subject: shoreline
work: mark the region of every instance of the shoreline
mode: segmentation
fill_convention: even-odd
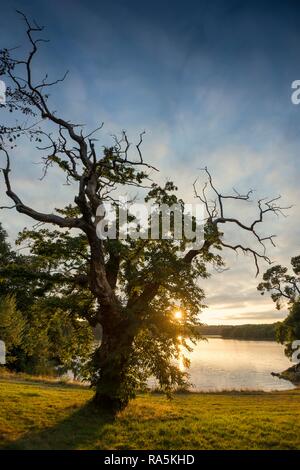
[[[280,373],[278,373],[272,372],[271,375],[280,378],[278,379],[286,380],[290,382],[298,388],[300,387],[300,369],[299,364],[297,364],[292,366]]]

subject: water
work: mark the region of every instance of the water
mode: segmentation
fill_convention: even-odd
[[[250,341],[225,339],[214,337],[210,337],[205,341],[199,341],[191,353],[186,354],[191,362],[191,366],[188,371],[190,375],[190,382],[195,386],[190,390],[195,391],[249,390],[259,390],[263,391],[286,390],[295,388],[290,382],[272,376],[270,372],[282,372],[293,364],[285,356],[283,346],[273,341]],[[151,388],[155,388],[159,385],[154,378],[149,378],[148,384]],[[184,371],[183,361],[179,361],[180,368]],[[73,378],[71,371],[69,378]]]
[[[239,390],[243,389],[260,390],[268,391],[293,389],[295,387],[289,382],[272,376],[270,372],[281,372],[292,365],[284,354],[283,346],[273,341],[254,341],[234,340],[218,338],[208,338],[208,341],[201,341],[194,347],[194,351],[188,355],[191,361],[191,366],[189,370],[191,383],[195,386],[194,390],[201,391]]]

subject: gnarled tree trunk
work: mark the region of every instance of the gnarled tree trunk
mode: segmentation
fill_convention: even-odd
[[[97,408],[114,413],[119,411],[125,408],[132,397],[132,390],[128,382],[129,378],[128,374],[130,365],[130,358],[134,336],[133,334],[129,332],[128,322],[122,321],[117,324],[109,317],[104,321],[101,344],[95,352],[93,359],[93,364],[95,372],[94,384],[96,391],[93,401]]]

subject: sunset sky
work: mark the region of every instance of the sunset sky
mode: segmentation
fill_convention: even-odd
[[[0,16],[0,47],[25,46],[25,26],[14,10],[18,8],[45,26],[44,37],[50,39],[50,44],[43,44],[36,64],[37,77],[47,71],[52,79],[60,78],[68,68],[69,75],[64,83],[51,92],[50,102],[64,117],[93,128],[103,121],[105,125],[99,136],[99,146],[111,143],[111,134],[126,129],[131,141],[136,140],[141,131],[146,130],[143,152],[145,159],[160,168],[159,181],[171,178],[178,185],[180,194],[189,202],[193,202],[192,184],[202,167],[208,166],[218,187],[226,194],[234,187],[242,193],[253,187],[255,198],[282,195],[283,205],[293,205],[286,218],[268,218],[265,228],[266,233],[277,233],[276,248],[270,247],[269,254],[275,263],[288,264],[291,257],[300,254],[299,237],[300,163],[300,107],[291,103],[291,83],[300,78],[300,3],[289,1],[163,1],[146,2],[133,0],[93,1],[38,1],[2,2]],[[261,297],[256,288],[260,278],[255,279],[255,268],[250,258],[224,252],[228,270],[221,274],[212,272],[212,278],[204,282],[208,307],[201,316],[203,322],[228,324],[272,322],[284,317],[285,311],[278,312],[268,297]],[[38,156],[27,145],[15,152],[12,166],[16,189],[26,202],[42,210],[49,210],[72,201],[72,189],[64,186],[55,169],[49,174],[46,187],[39,179],[42,167],[33,164]],[[13,212],[2,212],[0,216],[5,228],[13,239],[21,228],[32,225],[32,221]],[[236,215],[242,217],[248,214],[238,205]],[[1,203],[6,202],[2,190]],[[4,113],[0,110],[0,123]],[[262,272],[268,267],[262,264]]]

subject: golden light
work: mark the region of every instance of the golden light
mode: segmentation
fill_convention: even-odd
[[[174,312],[174,318],[178,320],[182,319],[182,312],[179,310],[178,310]]]
[[[179,367],[180,371],[184,372],[185,371],[185,367],[184,360],[183,356],[181,355],[179,359]]]

